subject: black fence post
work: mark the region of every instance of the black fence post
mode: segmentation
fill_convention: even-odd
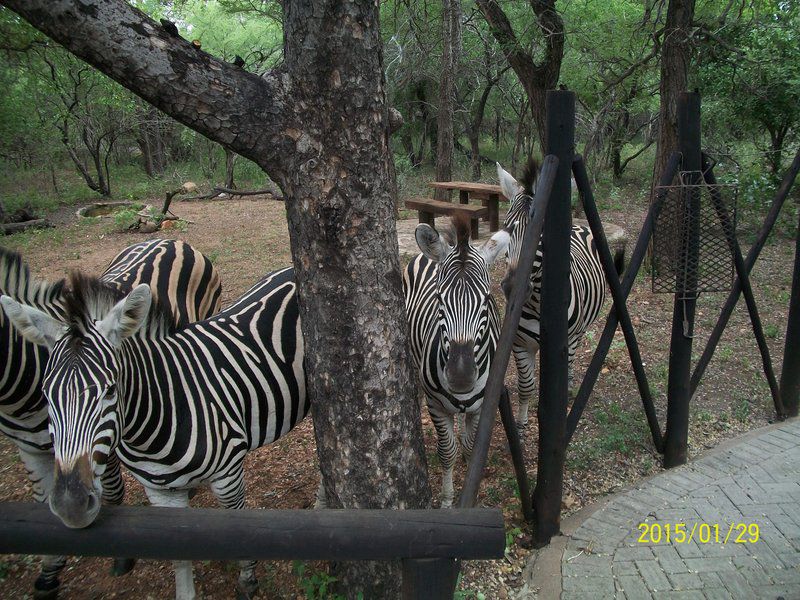
[[[696,300],[696,270],[686,268],[697,263],[699,237],[698,226],[701,176],[700,119],[700,97],[698,93],[684,92],[679,96],[677,109],[678,117],[679,149],[682,155],[683,183],[687,185],[682,192],[685,213],[682,246],[682,270],[684,274],[689,272],[695,276],[684,277],[678,276],[681,280],[676,282],[678,290],[675,295],[669,360],[667,417],[664,450],[664,466],[668,468],[683,464],[687,461],[690,390],[690,376],[692,345]]]
[[[538,466],[537,484],[533,494],[534,524],[534,544],[545,545],[559,532],[566,436],[566,423],[568,395],[568,353],[567,338],[569,294],[571,211],[570,201],[571,185],[571,170],[574,150],[575,95],[568,91],[548,91],[546,101],[547,121],[546,154],[558,156],[559,164],[544,223],[540,334],[540,374],[538,415],[539,431]]]
[[[796,235],[796,243],[795,258],[792,287],[785,341],[784,355],[780,383],[780,393],[787,416],[797,416],[800,399],[800,223]]]

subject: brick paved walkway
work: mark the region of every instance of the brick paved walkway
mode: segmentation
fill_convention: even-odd
[[[562,528],[565,535],[540,554],[526,572],[529,579],[520,598],[559,598],[570,600],[617,597],[632,600],[655,598],[720,599],[800,599],[800,418],[745,435],[687,465],[660,474],[604,503],[599,509],[587,509],[565,521]],[[730,526],[758,524],[758,541],[754,543],[732,543],[743,531],[736,527],[725,544]],[[641,522],[662,533],[661,543],[639,542]],[[672,531],[670,544],[664,538],[667,523]],[[685,524],[685,532],[675,534],[674,525]],[[719,544],[716,540],[715,524],[719,525]],[[748,540],[754,528],[741,536]]]

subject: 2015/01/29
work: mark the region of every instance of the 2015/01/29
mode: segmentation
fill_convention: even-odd
[[[680,544],[690,543],[693,539],[701,543],[750,543],[756,543],[759,539],[760,530],[758,523],[731,523],[727,528],[716,523],[695,523],[690,527],[685,523],[639,523],[638,528],[641,533],[638,539],[639,543],[659,544],[663,542]]]

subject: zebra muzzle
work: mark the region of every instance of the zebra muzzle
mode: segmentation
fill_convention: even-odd
[[[451,393],[458,394],[466,394],[472,392],[475,386],[477,378],[477,369],[475,361],[474,345],[471,341],[466,343],[451,343],[449,352],[445,368],[445,376]]]
[[[52,493],[49,500],[49,504],[52,512],[61,519],[66,526],[72,528],[83,528],[88,526],[96,519],[101,506],[100,495],[94,488],[92,473],[87,455],[82,455],[69,470],[64,469],[60,463],[56,462],[54,484]]]

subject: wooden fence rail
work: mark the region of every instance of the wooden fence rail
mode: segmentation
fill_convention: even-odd
[[[69,529],[43,504],[10,502],[0,504],[0,553],[100,556],[133,556],[153,559],[186,560],[298,559],[305,560],[382,560],[443,558],[482,559],[503,558],[505,546],[505,535],[501,511],[497,509],[405,510],[269,510],[184,509],[134,506],[104,506],[99,519],[87,529]]]

